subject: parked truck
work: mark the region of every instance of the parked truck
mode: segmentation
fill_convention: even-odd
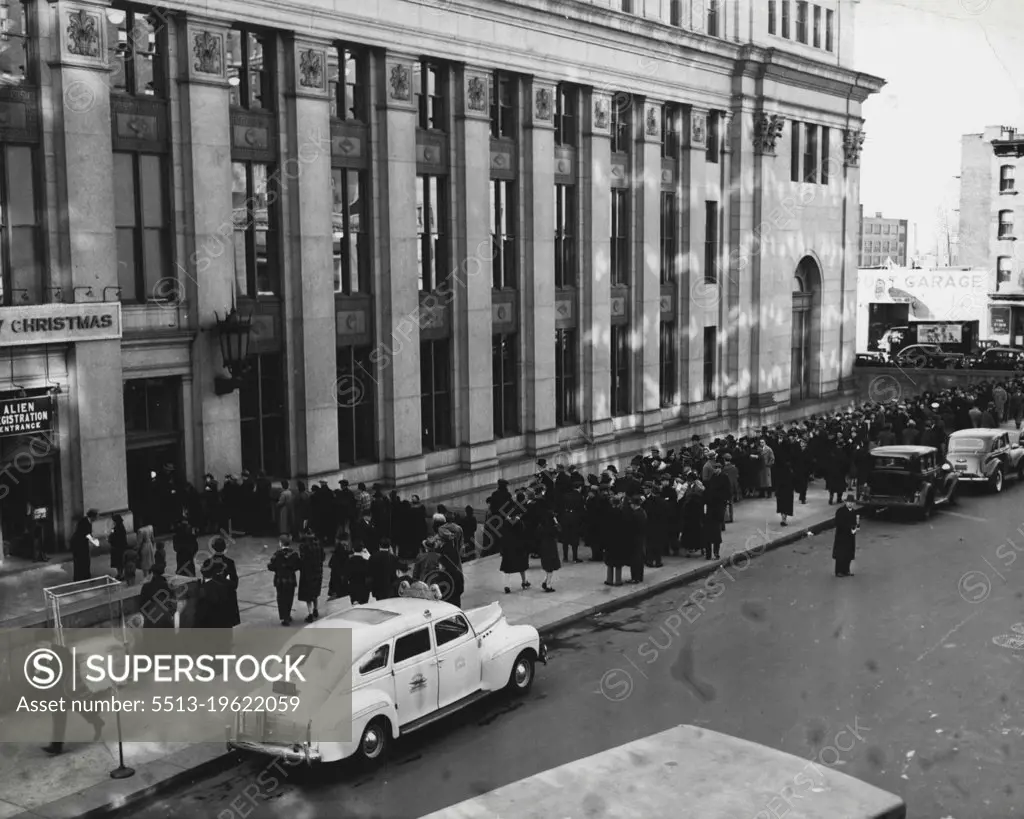
[[[964,321],[942,321],[923,320],[910,322],[906,325],[890,327],[879,340],[879,351],[894,356],[909,345],[926,344],[938,345],[945,352],[956,353],[966,356],[976,354],[979,348],[980,321],[976,320]]]

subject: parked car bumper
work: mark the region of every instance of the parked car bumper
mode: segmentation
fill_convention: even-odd
[[[279,758],[291,763],[303,763],[311,764],[321,761],[321,756],[319,750],[312,748],[306,743],[290,745],[282,745],[271,743],[266,743],[240,739],[234,739],[227,742],[228,751],[241,751]]]
[[[858,502],[862,507],[869,508],[894,508],[898,507],[911,508],[921,508],[924,504],[924,499],[916,500],[898,496],[893,496],[871,495],[872,496],[858,498]]]
[[[545,643],[542,641],[540,644],[539,657],[539,661],[543,664],[547,664],[548,649]]]
[[[956,471],[958,482],[977,483],[986,483],[991,480],[991,476],[974,473],[960,471]]]

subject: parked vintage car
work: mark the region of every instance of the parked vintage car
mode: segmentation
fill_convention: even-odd
[[[955,431],[950,437],[947,452],[947,458],[960,482],[985,484],[993,492],[998,493],[1002,491],[1005,479],[1012,476],[1018,479],[1024,479],[1024,449],[1019,442],[1011,442],[1010,433],[1000,429],[975,428]]]
[[[301,629],[285,650],[289,657],[307,656],[301,667],[311,670],[301,689],[291,683],[275,683],[271,692],[277,697],[300,696],[302,705],[297,713],[239,713],[227,748],[283,758],[292,762],[328,762],[358,756],[370,761],[382,760],[391,740],[420,729],[502,688],[521,695],[532,687],[536,662],[546,663],[546,649],[534,626],[509,624],[498,603],[465,612],[443,601],[395,597],[331,614]],[[351,636],[351,654],[343,648],[349,639],[338,632],[347,628]]]
[[[955,503],[958,481],[957,474],[948,463],[943,462],[937,449],[932,446],[884,446],[873,449],[870,454],[871,464],[866,480],[861,481],[857,499],[862,509],[869,513],[875,510],[893,508],[911,508],[924,519],[928,518],[938,505]]]
[[[1017,371],[1024,370],[1024,350],[1013,347],[1000,346],[987,349],[967,359],[967,366],[975,369],[998,370]]]
[[[936,368],[947,369],[960,368],[964,366],[965,357],[963,354],[944,351],[938,344],[914,344],[905,348],[895,355],[893,361],[896,366],[904,368]]]

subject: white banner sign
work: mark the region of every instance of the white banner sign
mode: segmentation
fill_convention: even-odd
[[[72,304],[54,304],[10,307],[0,308],[0,346],[14,346],[69,343],[99,340],[120,339],[122,335],[121,306],[119,302],[85,302]]]

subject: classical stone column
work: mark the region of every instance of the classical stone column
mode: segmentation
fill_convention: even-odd
[[[741,414],[749,407],[752,387],[756,373],[756,358],[751,349],[755,342],[751,324],[756,319],[755,280],[759,269],[760,199],[755,196],[755,164],[760,163],[753,135],[754,119],[751,104],[741,100],[738,110],[731,114],[730,139],[732,148],[729,158],[730,178],[730,224],[727,230],[730,246],[728,261],[729,288],[725,298],[727,316],[731,326],[735,324],[735,334],[731,333],[727,345],[728,371],[731,375],[730,398],[735,395],[735,402],[730,401],[729,408]]]
[[[717,315],[719,301],[717,285],[705,284],[704,253],[707,188],[706,170],[707,110],[691,107],[686,116],[681,166],[685,196],[685,211],[688,216],[684,225],[686,236],[686,279],[684,287],[682,320],[686,322],[682,329],[686,342],[686,351],[679,365],[687,369],[687,392],[682,398],[687,405],[700,404],[704,399],[704,384],[703,367],[704,349],[703,336],[708,313]]]
[[[641,413],[641,424],[646,433],[657,432],[661,426],[660,393],[660,330],[661,308],[660,269],[661,214],[661,102],[648,99],[643,104],[643,119],[636,143],[634,173],[634,184],[640,186],[635,195],[639,207],[634,240],[636,268],[631,321],[635,350],[638,344],[639,401],[634,403]]]
[[[733,268],[739,254],[734,251],[734,221],[735,193],[738,187],[732,173],[734,150],[742,150],[742,144],[734,144],[734,132],[742,123],[742,118],[737,118],[731,113],[722,113],[720,120],[721,149],[720,164],[720,206],[722,210],[722,222],[720,265],[720,288],[721,300],[719,325],[722,329],[723,341],[721,361],[721,394],[723,411],[732,414],[736,413],[740,380],[739,361],[739,341],[742,330],[739,271]]]
[[[107,3],[67,2],[54,3],[56,61],[52,73],[57,103],[54,108],[57,162],[64,184],[54,188],[66,197],[66,236],[72,291],[76,302],[115,301],[118,287],[116,240],[114,228],[114,195],[107,31],[105,15]],[[75,515],[94,507],[104,516],[127,508],[127,493],[123,401],[123,383],[120,340],[82,342],[72,347],[73,364],[69,364],[73,436],[80,450],[74,477],[81,485],[82,509],[73,510]]]
[[[285,284],[285,335],[289,340],[296,395],[296,410],[294,416],[296,446],[295,475],[313,475],[338,470],[338,419],[335,383],[337,346],[333,280],[333,199],[331,189],[331,152],[330,107],[327,77],[327,59],[330,41],[296,36],[289,45],[292,85],[285,124],[289,156],[282,163],[285,205],[292,218],[286,224],[298,226],[298,231],[286,233],[292,263]]]
[[[384,89],[384,102],[377,113],[387,154],[375,165],[381,181],[377,188],[380,197],[382,269],[378,311],[380,318],[380,343],[371,354],[385,421],[382,454],[386,477],[398,487],[426,481],[422,448],[422,438],[419,337],[419,274],[417,249],[416,196],[416,113],[412,82],[413,56],[389,52],[379,64],[384,71],[379,83]]]
[[[524,205],[525,266],[521,284],[523,321],[526,349],[523,373],[527,446],[538,455],[556,448],[558,443],[555,415],[554,208],[554,112],[556,85],[550,80],[534,77],[526,82],[528,120],[525,134],[523,167],[527,172],[523,187]]]
[[[216,317],[224,318],[234,304],[235,278],[233,236],[231,141],[229,117],[229,89],[226,71],[226,25],[207,18],[189,16],[180,26],[179,56],[187,68],[181,81],[182,121],[185,125],[181,158],[185,191],[187,234],[194,242],[187,260],[179,265],[178,275],[188,302],[195,307],[199,329],[193,349],[195,418],[202,433],[197,437],[199,474],[209,472],[219,477],[241,471],[241,435],[238,391],[218,397],[215,390],[215,377],[225,375],[216,329]]]
[[[611,437],[613,431],[611,417],[611,397],[610,302],[611,272],[610,263],[611,195],[610,94],[596,90],[587,95],[581,169],[578,187],[583,226],[579,251],[581,280],[581,317],[579,335],[582,353],[582,386],[581,419],[591,423],[591,441],[598,444]]]
[[[843,212],[844,216],[842,266],[839,282],[840,291],[838,341],[840,368],[837,387],[840,392],[850,391],[855,385],[853,371],[856,349],[855,327],[856,323],[858,252],[860,226],[858,209],[860,180],[859,158],[865,137],[865,133],[857,128],[843,131]],[[823,321],[827,318],[824,297],[822,293],[822,303],[819,309]],[[821,285],[824,292],[827,279],[823,274]],[[830,172],[834,173],[834,167],[830,167]]]
[[[464,160],[454,171],[457,181],[455,246],[457,263],[452,284],[453,341],[459,346],[456,385],[461,397],[456,403],[462,416],[456,430],[460,433],[460,459],[464,468],[478,470],[498,465],[494,440],[492,374],[492,291],[490,181],[491,156],[490,149],[489,91],[490,73],[484,68],[465,66],[459,70],[456,106],[456,154]]]

